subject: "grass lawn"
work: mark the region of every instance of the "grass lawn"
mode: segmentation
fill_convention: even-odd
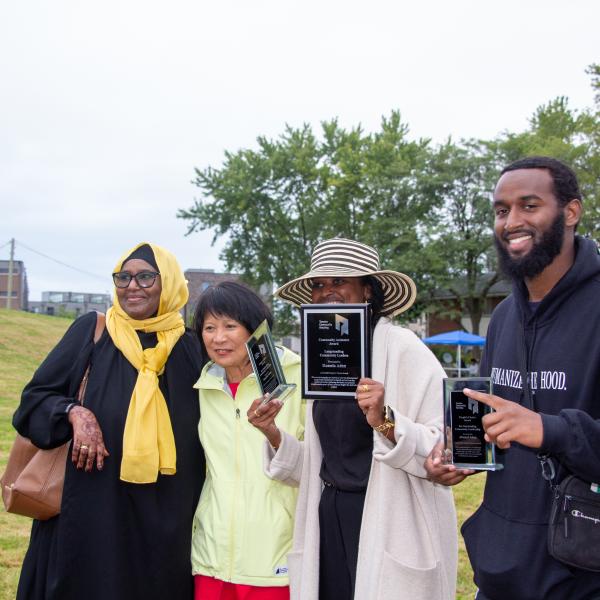
[[[0,472],[3,472],[14,434],[11,424],[11,417],[18,404],[21,390],[28,381],[39,364],[59,339],[72,321],[65,319],[10,310],[0,309],[0,363],[2,371],[0,382]],[[15,598],[20,565],[27,547],[31,520],[0,511],[0,600],[11,600]],[[454,489],[459,525],[472,513],[479,504],[483,489],[484,475],[478,475],[469,478]],[[473,599],[475,589],[472,580],[472,574],[461,538],[457,592],[457,600]]]
[[[0,471],[3,472],[15,433],[11,424],[11,417],[18,403],[21,391],[39,364],[59,339],[72,321],[66,319],[32,314],[14,310],[0,309],[0,361],[2,376],[0,380]],[[0,515],[0,600],[11,600],[15,598],[20,565],[27,546],[31,521],[27,518],[8,514],[1,510]]]
[[[485,475],[481,473],[469,477],[459,485],[453,488],[458,520],[458,528],[474,512],[479,505],[483,494],[483,489],[485,481]],[[459,534],[459,561],[456,598],[459,600],[472,600],[475,594],[476,588],[472,580],[472,571],[468,559],[462,537]]]

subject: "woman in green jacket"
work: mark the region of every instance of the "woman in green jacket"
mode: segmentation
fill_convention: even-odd
[[[245,345],[252,332],[265,320],[272,326],[271,311],[251,289],[234,282],[224,282],[208,289],[201,295],[195,314],[195,328],[210,362],[205,366],[195,387],[199,390],[200,412],[199,434],[206,455],[207,465],[206,479],[194,520],[192,544],[192,569],[195,576],[195,600],[220,600],[227,598],[250,600],[286,600],[289,596],[286,556],[291,547],[297,489],[267,478],[263,470],[263,435],[248,422],[246,415],[250,406],[261,394]],[[300,397],[300,358],[285,348],[277,348],[287,382],[297,384],[296,391],[288,397],[277,417],[278,426],[299,439],[304,435],[304,407]]]

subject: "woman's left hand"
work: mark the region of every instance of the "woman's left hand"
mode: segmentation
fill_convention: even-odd
[[[376,427],[383,424],[385,419],[384,414],[384,394],[385,392],[383,384],[370,378],[361,378],[358,384],[355,396],[358,402],[359,407],[365,415],[367,421],[371,427]]]
[[[102,431],[94,414],[88,409],[78,404],[71,409],[68,414],[68,419],[72,426],[73,434],[73,439],[71,459],[77,469],[83,469],[87,472],[91,472],[95,463],[99,471],[103,470],[104,459],[110,455],[104,444]]]

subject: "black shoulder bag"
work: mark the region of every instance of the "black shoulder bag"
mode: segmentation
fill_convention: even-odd
[[[548,553],[557,560],[571,566],[590,571],[600,571],[600,493],[593,491],[598,488],[597,484],[589,483],[574,475],[569,475],[559,484],[554,484],[549,479],[554,495],[548,531]]]

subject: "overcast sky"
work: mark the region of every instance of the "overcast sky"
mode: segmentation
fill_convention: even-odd
[[[521,131],[536,107],[559,95],[569,96],[572,107],[590,107],[593,96],[585,66],[600,61],[600,3],[595,1],[459,0],[420,1],[286,0],[153,1],[25,0],[3,3],[0,14],[0,246],[16,238],[16,258],[26,263],[31,299],[40,299],[42,290],[110,292],[110,274],[119,255],[141,240],[153,241],[175,252],[183,267],[224,269],[209,231],[185,237],[186,223],[174,217],[178,208],[189,208],[199,191],[191,183],[195,167],[221,166],[224,151],[254,146],[257,135],[278,136],[287,124],[297,126],[338,117],[344,127],[361,123],[367,131],[378,129],[381,117],[399,108],[414,138],[491,137],[504,130]],[[33,250],[98,276],[87,276],[50,261]],[[0,259],[9,258],[7,245],[0,249]]]

